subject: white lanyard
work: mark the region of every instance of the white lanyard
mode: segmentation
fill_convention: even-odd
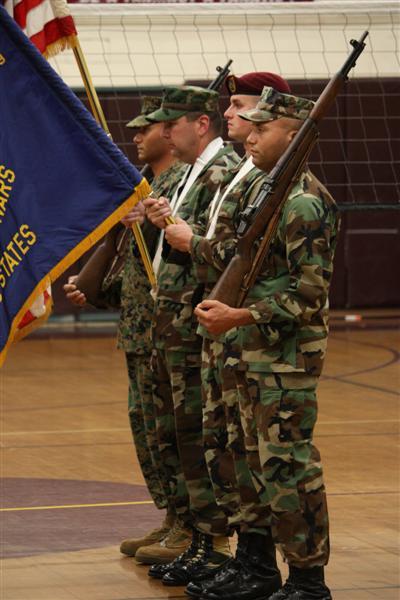
[[[216,227],[219,214],[222,207],[223,202],[229,193],[235,185],[251,171],[254,167],[251,156],[249,157],[229,184],[225,189],[223,193],[219,199],[218,198],[219,189],[210,206],[209,223],[206,234],[206,239],[211,239],[215,232]]]
[[[187,194],[207,163],[218,153],[223,146],[223,139],[219,137],[211,141],[202,153],[196,160],[193,166],[189,166],[184,175],[181,182],[185,181],[183,188],[182,187],[182,182],[176,189],[170,204],[172,212],[172,215],[176,215],[181,205]],[[157,250],[153,262],[153,269],[156,276],[160,267],[164,237],[164,231],[162,231],[160,235]]]
[[[178,200],[182,195],[185,189],[190,174],[193,169],[193,165],[188,165],[182,178],[181,182],[176,187],[172,198],[170,203],[170,207],[172,211],[173,215],[174,213],[174,209],[178,202]]]
[[[189,165],[186,170],[182,179],[180,183],[176,188],[170,204],[173,214],[175,214],[174,211],[175,206],[178,205],[181,195],[182,197],[181,190],[183,192],[186,186],[186,184],[189,178],[188,175],[192,169],[192,165]],[[163,244],[165,232],[161,230],[156,251],[153,260],[153,270],[156,276],[161,262]]]

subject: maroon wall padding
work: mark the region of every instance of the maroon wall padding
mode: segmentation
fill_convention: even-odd
[[[321,123],[319,143],[312,153],[310,163],[311,169],[328,188],[343,211],[342,224],[335,262],[335,269],[331,292],[331,306],[336,308],[396,306],[400,304],[400,279],[399,275],[400,253],[399,233],[400,227],[400,78],[379,79],[351,79],[328,117]],[[106,91],[98,94],[114,141],[135,165],[139,166],[131,130],[124,125],[139,112],[140,94],[159,94],[162,90],[144,89],[131,91]],[[316,99],[326,84],[324,80],[290,80],[293,94]],[[64,299],[60,287],[66,276],[62,276],[61,281],[55,284],[56,313],[71,312],[71,307]],[[228,96],[223,90],[221,94],[222,110],[228,105]],[[85,260],[81,259],[69,272],[77,272]]]

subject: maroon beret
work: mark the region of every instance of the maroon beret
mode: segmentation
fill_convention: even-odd
[[[276,74],[268,72],[252,72],[239,77],[232,75],[228,76],[225,81],[226,86],[230,95],[237,94],[261,96],[264,86],[272,87],[279,92],[284,93],[290,93],[291,91],[288,83],[283,78]]]

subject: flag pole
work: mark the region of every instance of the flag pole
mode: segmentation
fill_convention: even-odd
[[[87,65],[78,37],[76,35],[72,45],[73,52],[77,63],[88,98],[92,113],[96,121],[111,138],[111,136],[98,96],[90,75]],[[147,248],[139,223],[135,223],[131,226],[147,275],[152,286],[155,287],[156,283],[156,277],[152,265],[152,261]]]

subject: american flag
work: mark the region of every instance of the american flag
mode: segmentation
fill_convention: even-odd
[[[53,56],[68,47],[72,47],[74,43],[74,39],[77,34],[74,23],[67,4],[65,0],[0,0],[7,11],[15,20],[37,48],[46,58]]]

